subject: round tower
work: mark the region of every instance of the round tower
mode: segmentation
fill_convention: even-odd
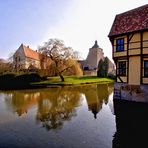
[[[99,63],[100,59],[104,59],[104,55],[103,51],[99,46],[97,42],[97,41],[96,39],[94,46],[93,44],[92,48],[89,49],[89,52],[85,62],[84,69],[85,70],[97,70],[98,65],[98,61]]]

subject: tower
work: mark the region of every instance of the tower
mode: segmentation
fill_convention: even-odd
[[[94,46],[93,44],[92,48],[89,49],[89,52],[87,57],[85,61],[85,63],[83,69],[86,70],[97,70],[98,65],[98,61],[99,63],[100,59],[104,59],[104,55],[103,51],[98,45],[97,41],[96,39]]]

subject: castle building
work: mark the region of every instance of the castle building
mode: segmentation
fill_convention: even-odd
[[[33,50],[30,48],[28,47],[30,46],[26,46],[22,44],[21,44],[19,48],[16,51],[13,56],[13,63],[14,67],[16,70],[25,69],[46,69],[48,61],[49,63],[50,61],[50,59],[38,52]]]
[[[101,49],[98,45],[97,41],[95,41],[95,43],[93,47],[89,49],[89,52],[83,66],[84,71],[85,70],[96,70],[98,66],[99,61],[102,59],[104,59],[104,56],[103,49]]]
[[[86,60],[78,61],[81,65],[81,69],[82,68],[84,72],[84,76],[85,74],[88,75],[97,75],[98,64],[101,59],[104,60],[105,56],[104,58],[104,53],[102,48],[100,48],[96,40],[95,43],[89,50]],[[109,60],[109,64],[108,73],[112,73],[115,69],[115,65]]]
[[[136,88],[137,93],[138,91],[143,92],[144,86],[146,84],[148,84],[148,4],[145,5],[137,8],[117,15],[116,16],[112,26],[109,34],[109,38],[112,44],[112,50],[113,58],[117,68],[116,69],[116,84],[115,89],[118,88],[116,87],[121,88],[120,86],[131,86],[127,89]]]

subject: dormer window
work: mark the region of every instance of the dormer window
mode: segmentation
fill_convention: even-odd
[[[120,38],[116,40],[116,52],[119,52],[124,51],[124,38]]]

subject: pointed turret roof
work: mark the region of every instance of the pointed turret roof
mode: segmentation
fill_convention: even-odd
[[[97,41],[96,39],[95,43],[92,48],[99,48]]]

